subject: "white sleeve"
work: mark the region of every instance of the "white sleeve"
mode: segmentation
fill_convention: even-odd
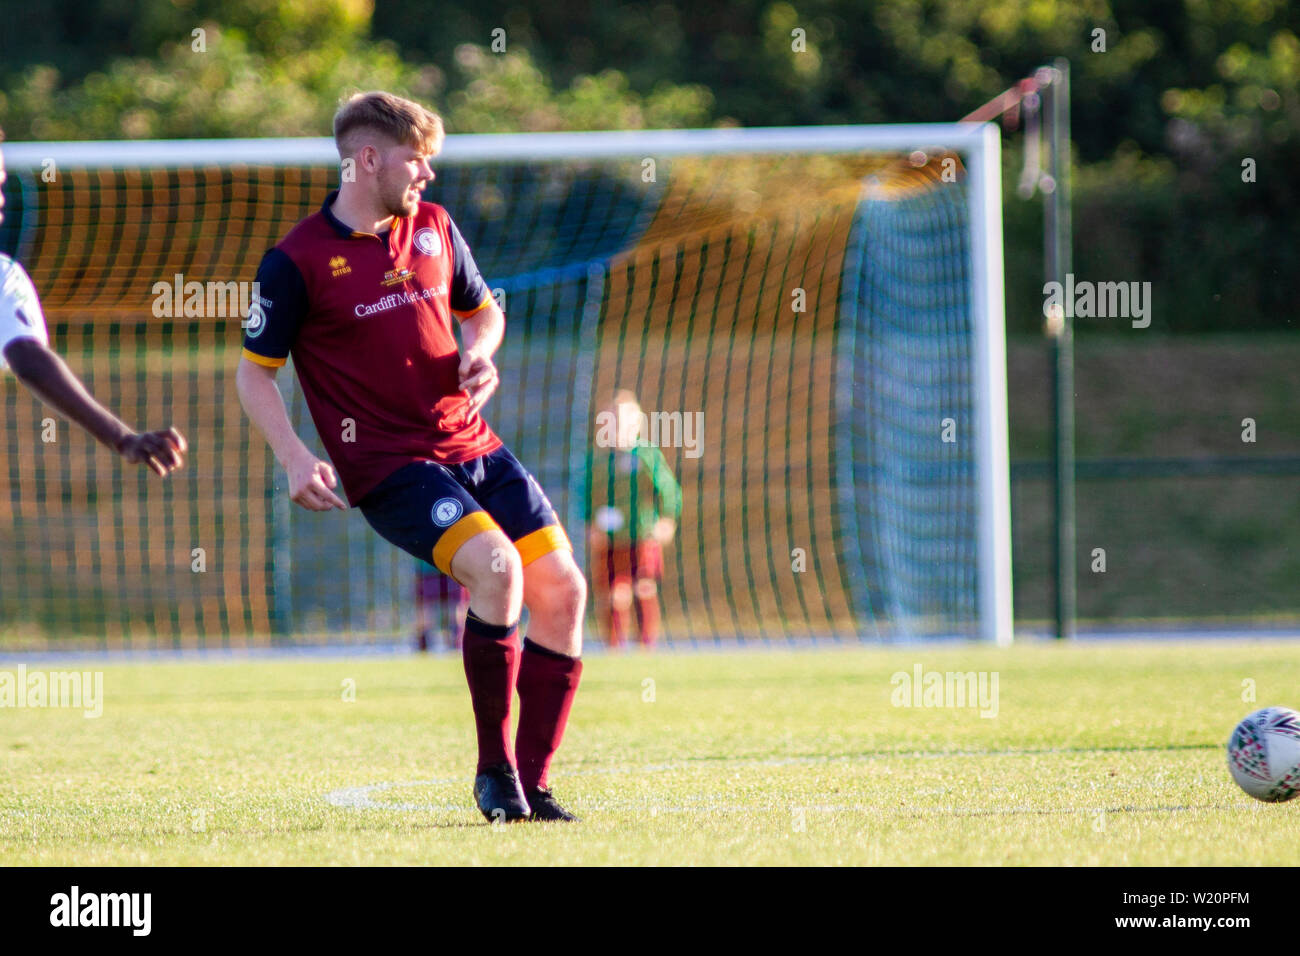
[[[20,338],[32,338],[48,345],[47,328],[36,290],[30,278],[21,265],[7,256],[0,255],[0,371],[7,367],[3,354],[10,342]]]

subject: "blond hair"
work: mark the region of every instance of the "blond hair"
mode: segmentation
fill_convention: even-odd
[[[361,146],[358,134],[368,131],[376,132],[397,143],[412,146],[429,155],[436,154],[441,148],[445,133],[441,118],[418,103],[383,91],[357,92],[345,101],[335,115],[333,122],[334,137],[341,159],[351,155]]]

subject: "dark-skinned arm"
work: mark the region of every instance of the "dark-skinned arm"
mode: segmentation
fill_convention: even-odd
[[[21,338],[10,342],[4,351],[4,357],[14,375],[40,399],[83,428],[99,441],[131,463],[144,463],[161,477],[183,465],[183,454],[188,449],[184,438],[175,427],[162,431],[137,433],[97,402],[60,356],[36,339]]]

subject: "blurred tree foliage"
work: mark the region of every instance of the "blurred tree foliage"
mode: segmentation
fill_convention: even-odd
[[[1295,310],[1279,279],[1300,251],[1300,197],[1290,173],[1300,150],[1300,13],[1290,0],[700,0],[694,2],[525,4],[516,0],[382,0],[99,0],[48,0],[10,7],[0,43],[0,119],[10,139],[321,134],[344,91],[380,87],[416,96],[441,110],[453,132],[688,126],[716,124],[767,125],[953,120],[1058,54],[1073,63],[1073,137],[1076,149],[1075,273],[1081,278],[1150,280],[1155,290],[1154,331],[1291,326]],[[1037,202],[1023,203],[1008,193],[1006,222],[1010,313],[1014,329],[1035,329],[1041,315],[1041,233]],[[1009,139],[1008,182],[1020,142]],[[192,30],[204,29],[205,52],[196,52]],[[1083,334],[1108,327],[1098,320],[1080,325]]]
[[[68,139],[324,135],[341,96],[353,90],[383,88],[432,103],[444,114],[450,129],[465,132],[618,128],[702,125],[712,117],[712,96],[705,87],[661,82],[645,95],[631,88],[624,73],[611,69],[576,77],[557,90],[526,49],[510,47],[498,56],[485,46],[461,41],[441,61],[400,51],[396,40],[372,36],[369,0],[236,0],[229,2],[146,0],[135,7],[107,3],[84,16],[54,17],[63,27],[59,42],[47,36],[30,50],[21,43],[18,30],[5,33],[0,49],[7,72],[0,100],[0,122],[11,139]],[[98,36],[130,37],[131,56],[117,42],[99,50]],[[448,90],[446,66],[454,65],[457,86]],[[40,31],[30,10],[33,35]],[[52,0],[54,8],[74,5]]]

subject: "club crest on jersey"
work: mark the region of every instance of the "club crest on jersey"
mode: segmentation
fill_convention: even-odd
[[[385,287],[390,287],[404,283],[413,277],[414,273],[408,268],[403,267],[399,269],[391,270],[385,272],[382,284]]]
[[[340,255],[337,255],[330,258],[328,264],[331,271],[331,276],[336,278],[348,274],[352,271],[345,257]]]
[[[29,327],[33,327],[33,324],[21,307],[15,309],[15,315],[22,324]]]
[[[414,245],[420,252],[433,257],[442,255],[442,241],[437,229],[426,227],[416,231],[413,238]]]
[[[432,509],[432,521],[439,527],[448,527],[456,522],[463,515],[463,506],[460,501],[454,498],[448,497],[437,500]]]

